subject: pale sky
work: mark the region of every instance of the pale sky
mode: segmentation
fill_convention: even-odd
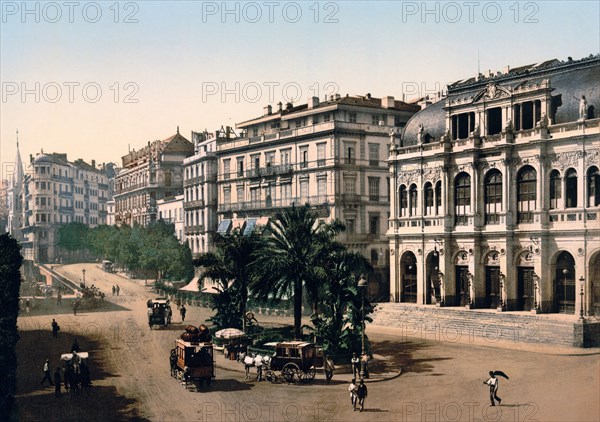
[[[129,147],[139,149],[154,139],[164,139],[174,134],[177,127],[190,140],[190,131],[213,130],[261,115],[263,106],[292,100],[303,104],[310,96],[332,94],[414,97],[440,90],[446,83],[475,76],[478,69],[496,71],[551,59],[577,59],[600,53],[600,1],[472,1],[444,2],[378,1],[260,1],[254,2],[148,1],[124,2],[106,1],[40,2],[2,1],[0,28],[0,79],[3,87],[0,108],[0,158],[4,178],[14,162],[17,128],[23,162],[40,151],[68,153],[68,158],[120,163]]]

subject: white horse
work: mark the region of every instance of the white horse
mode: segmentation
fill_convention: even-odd
[[[238,360],[244,364],[245,370],[245,380],[249,379],[249,373],[251,367],[257,367],[257,381],[262,381],[262,376],[263,370],[270,367],[271,355],[260,355],[256,353],[249,355],[245,353],[240,353],[238,356]]]

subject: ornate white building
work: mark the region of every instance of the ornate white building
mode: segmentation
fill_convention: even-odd
[[[389,155],[389,169],[392,182],[391,214],[387,234],[392,255],[390,289],[392,301],[498,309],[508,311],[559,312],[581,314],[600,313],[600,122],[597,109],[600,104],[600,56],[592,56],[578,61],[548,61],[449,84],[447,97],[414,115],[400,137],[392,136],[393,145]]]

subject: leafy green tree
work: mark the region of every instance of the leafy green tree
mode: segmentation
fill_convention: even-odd
[[[73,252],[86,250],[87,246],[88,234],[90,229],[87,225],[77,222],[73,222],[63,225],[59,229],[59,238],[58,245],[64,250],[68,251],[71,256]]]
[[[249,235],[245,235],[239,230],[234,230],[230,235],[224,236],[217,233],[212,237],[216,248],[215,252],[202,254],[194,262],[194,266],[201,267],[200,280],[211,279],[219,283],[222,290],[215,299],[217,318],[223,318],[219,314],[223,312],[231,312],[235,309],[232,319],[238,321],[233,327],[245,327],[245,316],[248,297],[248,289],[254,277],[253,268],[253,255],[256,249],[260,247],[261,239],[254,231]]]
[[[17,320],[19,309],[19,293],[21,277],[20,270],[23,258],[16,240],[6,234],[1,234],[0,239],[0,358],[0,400],[0,420],[9,420],[12,408],[16,383],[16,372],[17,362],[15,348],[19,338],[17,327]]]
[[[275,298],[280,299],[284,296],[293,296],[294,318],[294,334],[296,338],[301,338],[301,327],[303,292],[304,288],[315,313],[319,299],[319,290],[325,276],[328,256],[335,250],[342,250],[343,246],[335,241],[335,236],[344,229],[343,225],[337,221],[330,223],[319,222],[317,214],[307,206],[290,208],[276,214],[275,218],[270,221],[269,228],[272,234],[265,242],[264,246],[255,252],[255,268],[258,275],[251,286],[257,298],[263,300]]]

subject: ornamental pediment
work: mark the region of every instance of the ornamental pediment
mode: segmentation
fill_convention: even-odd
[[[473,102],[486,101],[492,100],[504,97],[508,97],[511,96],[511,87],[503,87],[499,85],[494,83],[490,83],[482,90],[477,93],[473,98]]]

